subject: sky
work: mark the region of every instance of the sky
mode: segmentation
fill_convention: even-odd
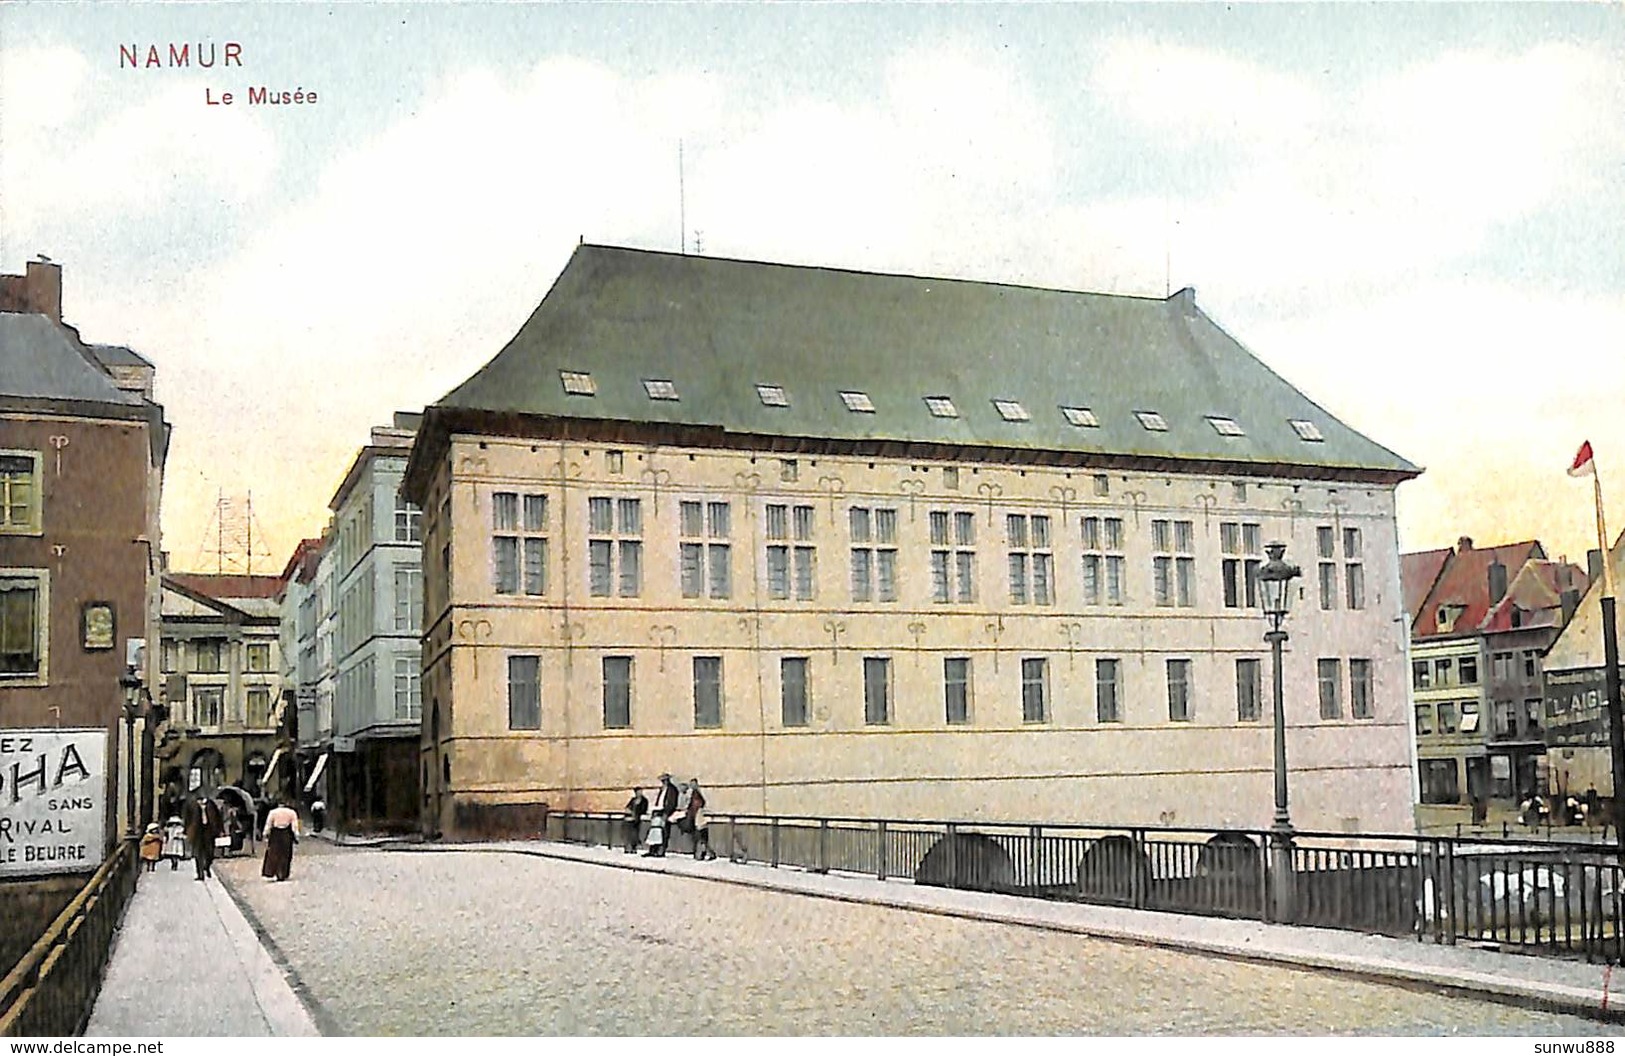
[[[64,317],[90,341],[129,344],[157,365],[157,393],[174,428],[164,495],[163,538],[174,568],[213,568],[215,498],[253,496],[255,571],[279,570],[299,538],[320,534],[331,496],[372,426],[437,400],[495,355],[534,308],[579,241],[734,257],[1153,296],[1191,285],[1200,306],[1255,354],[1333,414],[1427,470],[1398,491],[1404,549],[1537,538],[1577,561],[1596,542],[1589,485],[1564,474],[1582,440],[1593,442],[1616,533],[1625,526],[1625,6],[1599,5],[770,4],[94,4],[0,4],[0,272],[17,273],[39,253],[64,266]],[[249,105],[249,88],[316,94],[314,104]],[[168,66],[169,44],[191,45],[191,66]],[[241,66],[224,66],[225,44],[240,44]],[[144,59],[121,69],[121,45]],[[150,44],[166,65],[144,66]]]

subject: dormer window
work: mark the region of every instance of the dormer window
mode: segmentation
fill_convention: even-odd
[[[650,399],[656,400],[677,401],[679,397],[673,381],[667,380],[644,380],[643,384]]]
[[[1136,411],[1135,415],[1142,427],[1149,431],[1163,432],[1168,431],[1168,425],[1160,413],[1153,411]]]
[[[1030,420],[1030,415],[1020,403],[1014,400],[1002,399],[993,399],[993,404],[1003,419],[1010,422],[1024,422]]]
[[[789,402],[785,390],[782,386],[758,384],[756,389],[763,405],[771,407],[789,407]]]
[[[843,402],[849,411],[860,413],[875,413],[875,408],[870,398],[866,393],[858,391],[842,391],[840,395]]]
[[[959,412],[950,398],[946,396],[925,396],[924,401],[933,416],[941,418],[959,418]]]
[[[1073,426],[1087,428],[1099,428],[1099,422],[1094,412],[1089,408],[1062,406],[1060,409],[1067,421]]]
[[[1316,423],[1306,420],[1291,419],[1289,423],[1295,431],[1301,440],[1308,442],[1322,442],[1324,437]]]
[[[561,370],[560,375],[564,391],[567,395],[596,396],[596,387],[592,374],[584,372],[565,371]]]
[[[1220,416],[1208,416],[1207,421],[1219,435],[1229,437],[1238,437],[1246,435],[1244,429],[1233,419]]]

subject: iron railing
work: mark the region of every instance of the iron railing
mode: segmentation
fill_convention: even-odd
[[[127,839],[118,846],[39,939],[0,982],[0,1036],[68,1036],[81,1034],[87,1023],[98,992],[114,934],[137,882],[136,842]]]
[[[1290,869],[1275,866],[1271,831],[1251,829],[1185,829],[1149,826],[1045,825],[743,815],[712,815],[709,839],[715,852],[736,862],[907,880],[918,884],[1047,899],[1325,927],[1451,944],[1468,943],[1619,964],[1625,957],[1625,867],[1618,851],[1579,844],[1439,836],[1294,833],[1289,848]],[[564,812],[549,814],[544,835],[553,840],[617,847],[640,844],[646,825],[633,834],[623,814]],[[674,832],[670,853],[690,851],[691,837]],[[1276,920],[1278,906],[1291,907],[1285,919]]]

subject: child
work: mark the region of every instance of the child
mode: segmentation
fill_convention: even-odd
[[[179,863],[187,854],[184,825],[179,817],[171,816],[165,823],[162,855],[169,859],[172,871],[178,870]]]
[[[149,873],[153,872],[161,855],[163,843],[163,839],[159,832],[159,826],[155,823],[151,823],[146,826],[145,833],[140,840],[139,849],[140,859],[145,865],[145,871]]]

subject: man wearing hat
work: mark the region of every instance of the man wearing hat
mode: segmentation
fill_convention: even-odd
[[[656,857],[663,857],[670,840],[673,824],[673,815],[677,812],[678,792],[669,773],[662,773],[659,779],[660,783],[653,800],[653,808],[651,818],[651,832],[659,831],[659,842],[652,842],[646,855]]]

